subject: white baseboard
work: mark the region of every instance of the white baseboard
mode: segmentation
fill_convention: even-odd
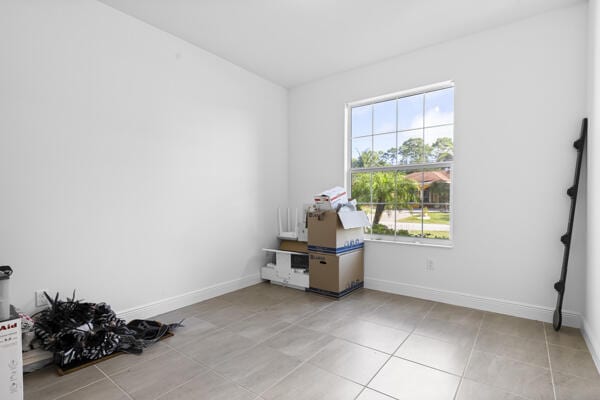
[[[196,303],[249,286],[262,282],[259,273],[255,274],[217,284],[186,293],[128,309],[117,312],[118,317],[129,321],[135,319],[145,319]]]
[[[582,317],[582,334],[589,350],[591,354],[597,369],[600,373],[600,353],[597,351],[600,350],[600,341],[599,343],[600,338],[592,331],[590,326],[585,318],[586,317]]]
[[[416,285],[365,277],[365,287],[376,290],[445,303],[466,307],[493,312],[552,323],[554,309],[546,307],[522,303],[501,299],[480,296],[464,293],[438,289]],[[563,324],[566,326],[581,328],[581,315],[576,312],[563,310]]]

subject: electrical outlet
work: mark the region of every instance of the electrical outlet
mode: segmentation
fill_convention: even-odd
[[[49,305],[48,299],[46,297],[44,293],[44,292],[48,293],[50,291],[47,289],[43,289],[39,290],[35,290],[35,306],[38,307],[44,307]]]
[[[428,258],[426,260],[426,266],[425,266],[427,271],[434,271],[435,269],[434,265],[434,261],[432,259]]]

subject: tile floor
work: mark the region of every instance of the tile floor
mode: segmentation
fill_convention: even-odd
[[[174,322],[186,317],[185,324],[174,336],[157,344],[139,356],[123,355],[60,378],[49,368],[25,376],[25,399],[102,400],[192,400],[205,399],[228,400],[356,399],[361,400],[600,400],[600,377],[579,331],[566,327],[557,334],[549,324],[364,289],[338,301],[312,294],[263,283],[159,316],[161,322]]]

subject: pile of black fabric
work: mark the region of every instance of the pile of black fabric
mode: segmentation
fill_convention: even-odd
[[[99,359],[118,351],[139,354],[145,348],[159,340],[166,334],[182,324],[164,325],[155,321],[135,320],[126,325],[124,320],[118,318],[109,305],[105,303],[89,303],[75,300],[75,291],[72,298],[65,301],[59,300],[58,292],[54,299],[45,294],[51,306],[35,316],[34,330],[44,349],[54,353],[54,362],[61,367],[67,367]]]

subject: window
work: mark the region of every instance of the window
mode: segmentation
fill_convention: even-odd
[[[348,170],[352,197],[357,200],[359,207],[368,214],[372,226],[367,229],[368,239],[410,242],[449,244],[451,237],[451,205],[452,169],[454,157],[453,139],[454,133],[454,87],[452,83],[444,83],[407,92],[394,94],[374,99],[348,104],[348,148],[350,164]]]

